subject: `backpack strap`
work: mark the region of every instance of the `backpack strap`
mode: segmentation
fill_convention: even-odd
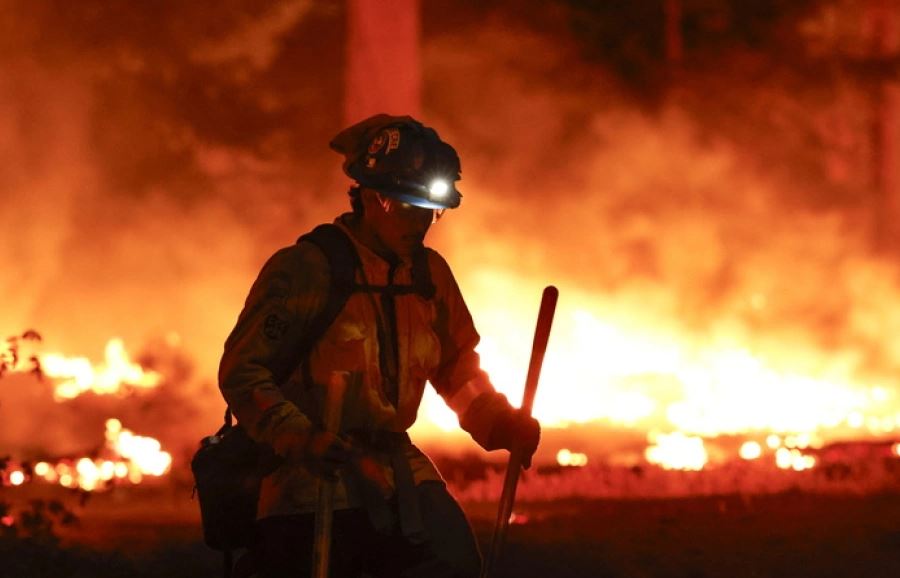
[[[432,281],[428,259],[427,249],[423,247],[413,253],[412,258],[412,276],[413,292],[430,301],[436,295],[436,288]]]
[[[322,224],[298,239],[297,243],[308,241],[316,245],[324,254],[329,264],[330,278],[328,297],[324,307],[316,316],[302,338],[301,344],[298,348],[304,358],[308,354],[337,317],[356,287],[355,278],[356,270],[362,267],[359,257],[352,242],[340,228],[332,224]]]

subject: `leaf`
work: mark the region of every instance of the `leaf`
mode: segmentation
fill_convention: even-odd
[[[22,339],[40,342],[42,341],[42,337],[36,330],[30,329],[25,331],[22,335]]]

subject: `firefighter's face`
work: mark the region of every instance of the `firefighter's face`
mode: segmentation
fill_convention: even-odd
[[[363,188],[362,197],[366,220],[370,225],[378,238],[386,247],[401,257],[409,257],[415,249],[421,245],[431,225],[436,219],[436,214],[434,210],[421,208],[386,197],[373,190]]]

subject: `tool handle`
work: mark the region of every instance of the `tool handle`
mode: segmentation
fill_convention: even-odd
[[[525,386],[521,408],[530,416],[531,413],[544,358],[548,344],[559,293],[557,288],[553,286],[547,286],[543,292],[532,348],[532,353],[526,378]]]
[[[544,357],[548,343],[550,332],[558,298],[558,289],[552,285],[544,289],[537,321],[529,366],[523,395],[522,410],[530,416],[531,413]],[[509,458],[494,531],[490,548],[482,569],[482,578],[489,578],[502,549],[512,513],[518,481],[524,460],[521,448],[514,445]]]
[[[336,482],[320,478],[318,482],[318,498],[315,522],[313,553],[313,578],[328,578],[333,521],[333,504]],[[325,404],[323,410],[323,425],[326,431],[333,433],[339,432],[344,399],[349,380],[349,372],[333,371],[331,375],[326,393]]]

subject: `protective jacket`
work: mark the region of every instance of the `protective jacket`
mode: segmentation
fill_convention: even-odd
[[[219,371],[219,385],[227,403],[252,438],[270,443],[280,420],[299,409],[313,427],[321,422],[327,384],[333,371],[349,372],[351,386],[345,397],[340,431],[354,439],[379,440],[385,431],[393,441],[393,456],[373,442],[371,455],[379,462],[389,483],[395,484],[398,454],[411,471],[413,483],[442,479],[433,464],[406,436],[396,436],[414,424],[427,380],[458,415],[461,427],[486,449],[494,449],[491,427],[499,413],[512,410],[505,397],[494,390],[474,350],[480,339],[449,266],[437,252],[426,248],[427,265],[435,291],[430,300],[411,292],[392,294],[389,304],[384,297],[384,287],[412,285],[413,263],[402,261],[392,264],[361,243],[352,230],[350,213],[334,221],[350,237],[361,261],[356,274],[357,285],[380,289],[354,292],[306,358],[281,383],[277,383],[276,358],[299,338],[328,300],[329,266],[325,255],[314,243],[304,242],[277,251],[264,266],[252,288],[233,331],[227,339]],[[316,478],[301,464],[287,462],[263,480],[258,518],[315,511]],[[357,482],[342,469],[336,491],[335,508],[364,506],[366,500]]]

